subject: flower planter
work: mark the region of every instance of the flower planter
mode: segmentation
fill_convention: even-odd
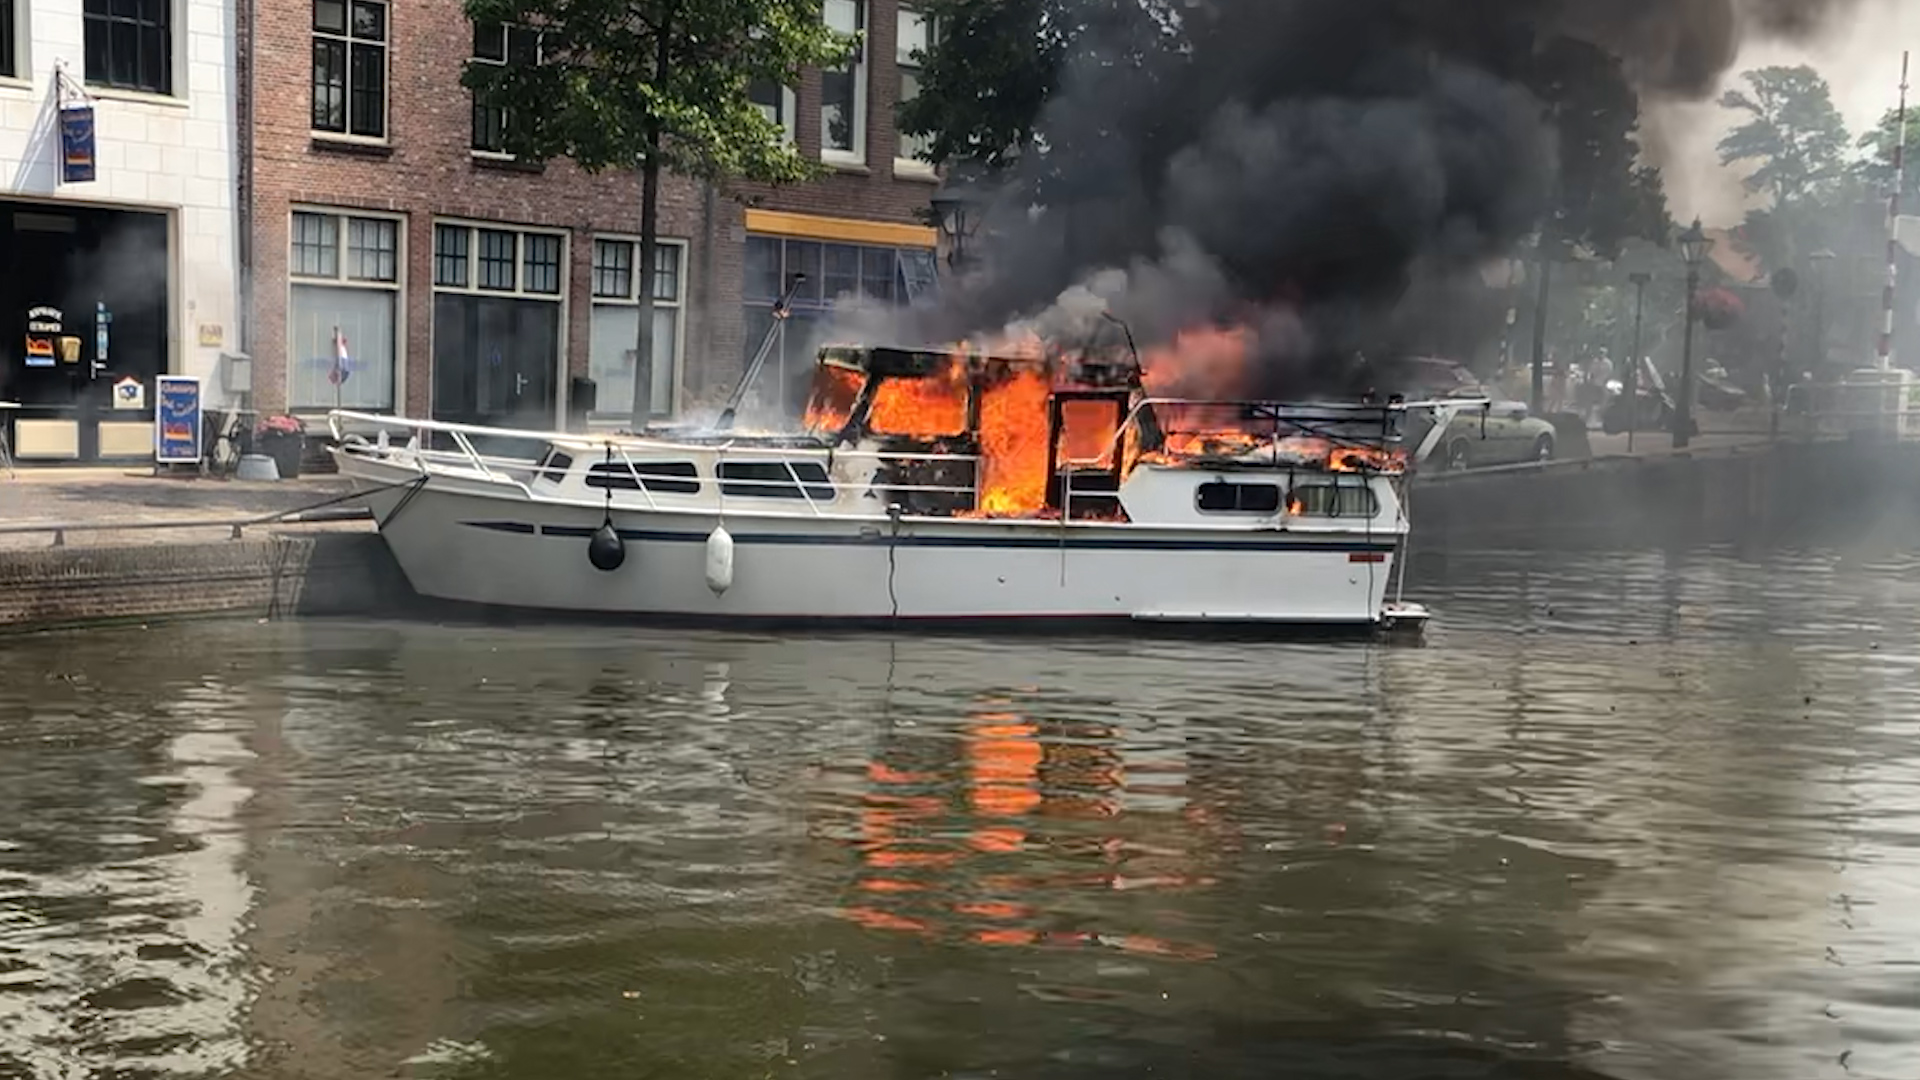
[[[254,439],[254,451],[272,457],[281,479],[296,479],[300,474],[305,439],[300,434],[265,431],[257,434]]]

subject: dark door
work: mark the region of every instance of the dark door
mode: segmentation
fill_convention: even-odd
[[[73,421],[78,427],[80,459],[98,457],[97,431],[100,421],[150,422],[154,376],[164,370],[169,268],[166,218],[160,214],[17,203],[0,206],[0,400],[21,402],[20,418]],[[113,410],[110,387],[119,377],[131,375],[145,385],[147,410]]]
[[[559,360],[559,305],[551,302],[442,292],[435,297],[434,328],[434,419],[498,427],[522,427],[550,431],[555,425],[555,376]]]

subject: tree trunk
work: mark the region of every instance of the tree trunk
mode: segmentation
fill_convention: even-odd
[[[636,434],[644,431],[652,416],[654,281],[654,257],[658,243],[659,151],[660,139],[657,130],[650,135],[646,159],[641,164],[642,191],[640,236],[635,269],[638,300],[634,376],[631,404],[631,428]]]

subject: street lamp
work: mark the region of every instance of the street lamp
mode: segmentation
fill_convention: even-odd
[[[947,261],[950,268],[960,271],[967,261],[966,245],[979,227],[984,216],[977,184],[969,176],[953,173],[945,179],[929,199],[937,227],[948,243]]]
[[[1652,274],[1642,271],[1636,271],[1629,274],[1629,280],[1636,288],[1636,297],[1632,352],[1628,358],[1622,381],[1624,402],[1627,418],[1627,450],[1631,454],[1639,409],[1637,385],[1642,353],[1642,338],[1644,297],[1646,286],[1652,281]]]
[[[1677,238],[1687,269],[1686,302],[1686,320],[1683,335],[1683,349],[1681,383],[1674,420],[1672,444],[1677,449],[1687,448],[1693,432],[1692,403],[1694,394],[1693,355],[1693,325],[1696,313],[1696,297],[1700,268],[1714,242],[1703,232],[1700,220],[1696,218],[1690,227]]]

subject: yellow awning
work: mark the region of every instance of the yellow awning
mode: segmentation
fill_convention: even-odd
[[[747,209],[744,214],[748,233],[834,241],[905,247],[937,248],[937,233],[934,227],[756,209]]]

